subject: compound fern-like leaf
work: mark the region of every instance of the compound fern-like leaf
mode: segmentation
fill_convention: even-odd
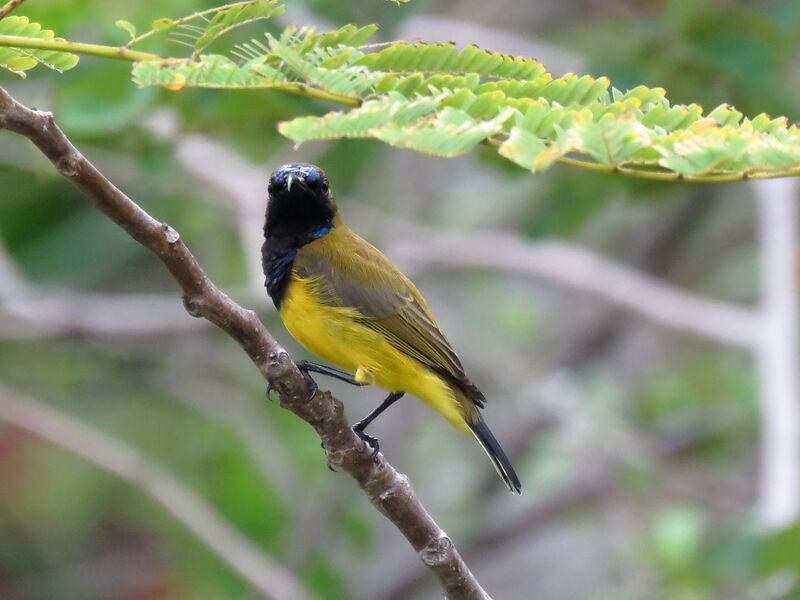
[[[668,179],[730,179],[800,173],[800,131],[783,120],[760,115],[750,120],[727,104],[706,112],[698,105],[671,105],[663,89],[639,86],[625,92],[612,87],[607,78],[569,74],[555,78],[534,60],[488,52],[473,46],[457,50],[453,44],[394,43],[364,46],[377,28],[348,26],[322,34],[306,28],[287,27],[280,35],[268,35],[237,46],[233,58],[216,55],[197,56],[192,59],[136,63],[133,76],[138,85],[161,85],[173,90],[188,86],[242,88],[273,87],[353,106],[349,111],[335,111],[319,116],[304,116],[279,124],[279,132],[299,144],[314,140],[348,138],[373,138],[397,147],[440,156],[456,156],[481,143],[493,145],[501,156],[531,171],[543,171],[558,161],[627,174]],[[220,12],[211,22],[228,23]],[[240,8],[232,20],[241,18],[246,9]]]

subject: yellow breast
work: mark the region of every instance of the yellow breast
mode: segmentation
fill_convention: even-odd
[[[390,392],[403,391],[418,397],[462,431],[469,432],[454,391],[441,377],[416,360],[402,353],[389,343],[381,333],[358,322],[358,312],[352,308],[332,307],[321,303],[312,280],[302,279],[293,274],[280,308],[280,315],[288,331],[298,342],[315,355],[348,372],[354,374],[359,382],[376,385]]]

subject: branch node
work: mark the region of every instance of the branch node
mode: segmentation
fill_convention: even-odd
[[[419,552],[422,562],[430,567],[436,567],[449,564],[451,561],[454,545],[448,536],[444,535],[433,540]]]
[[[378,500],[383,506],[391,500],[400,496],[401,496],[402,492],[408,488],[410,484],[408,477],[402,473],[398,473],[393,484],[383,489],[378,496]]]
[[[56,167],[59,173],[65,177],[69,177],[70,178],[76,176],[78,172],[78,166],[79,158],[72,153],[66,155],[59,158],[56,164]],[[52,120],[52,115],[49,116]]]
[[[289,370],[292,362],[288,354],[284,351],[270,351],[268,357],[269,363],[266,368],[266,375],[270,380],[283,378]]]
[[[184,294],[182,298],[183,303],[186,310],[192,317],[198,318],[203,317],[202,310],[204,302],[202,298],[194,297],[189,296]]]
[[[164,222],[161,226],[163,233],[164,231],[166,241],[170,244],[175,244],[180,240],[180,236],[179,232],[169,225],[168,223]]]
[[[50,135],[54,132],[59,130],[54,118],[53,112],[39,110],[35,107],[31,107],[30,109],[33,113],[30,125],[31,128],[37,128],[41,129],[41,133],[45,135]]]

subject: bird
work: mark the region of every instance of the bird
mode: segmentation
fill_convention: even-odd
[[[276,169],[269,178],[262,253],[265,286],[288,332],[307,350],[335,367],[299,360],[298,368],[336,377],[355,385],[376,385],[390,393],[376,409],[352,427],[359,437],[378,451],[378,440],[364,431],[376,417],[407,393],[417,397],[461,431],[475,437],[509,490],[521,494],[521,484],[515,470],[481,414],[487,399],[470,379],[417,288],[384,254],[350,229],[341,218],[324,172],[315,165],[291,162]]]

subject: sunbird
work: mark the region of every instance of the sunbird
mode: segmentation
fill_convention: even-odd
[[[305,348],[334,367],[299,361],[301,369],[330,375],[356,385],[376,385],[390,393],[376,409],[353,426],[354,431],[378,453],[378,441],[365,433],[366,426],[406,393],[413,394],[449,421],[455,428],[472,435],[479,442],[510,491],[521,493],[521,484],[509,460],[480,414],[487,400],[467,376],[461,362],[437,324],[422,295],[408,278],[381,252],[350,229],[340,217],[325,174],[313,164],[283,164],[269,178],[262,261],[267,290],[289,333]]]

